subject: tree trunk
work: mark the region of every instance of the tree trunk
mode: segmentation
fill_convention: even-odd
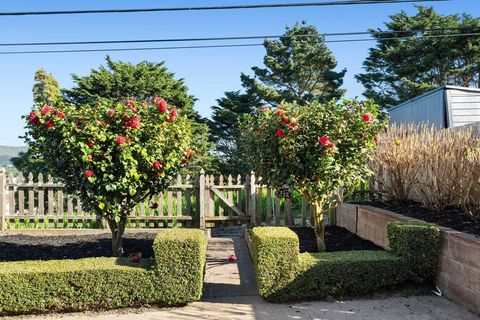
[[[123,235],[125,230],[126,220],[127,219],[122,218],[118,223],[114,220],[109,219],[107,220],[112,234],[112,256],[116,257],[120,257],[124,255],[123,246]]]
[[[317,242],[317,245],[319,252],[323,252],[326,250],[325,239],[324,241],[325,233],[325,228],[323,218],[324,220],[323,211],[323,205],[320,201],[315,201],[312,205],[312,214],[314,218],[314,230]]]

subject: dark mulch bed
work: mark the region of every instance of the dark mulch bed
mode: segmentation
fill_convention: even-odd
[[[382,248],[367,240],[363,239],[343,228],[335,226],[327,226],[325,232],[326,252],[358,250],[382,250]],[[318,252],[315,234],[312,227],[290,227],[290,229],[296,233],[299,238],[300,244],[300,252]]]
[[[456,207],[449,207],[439,212],[429,210],[417,204],[408,206],[391,206],[385,203],[379,202],[366,202],[357,204],[364,204],[373,206],[391,211],[410,217],[417,219],[422,220],[455,230],[475,235],[475,236],[480,237],[480,219],[476,219],[462,212],[460,208]]]
[[[0,261],[46,260],[61,259],[76,259],[88,257],[94,257],[111,256],[112,251],[110,234],[97,234],[95,235],[44,236],[13,235],[0,237]],[[156,235],[155,233],[129,233],[124,236],[124,250],[127,257],[129,253],[136,252],[141,252],[144,258],[152,257],[153,253],[152,248],[153,241]]]

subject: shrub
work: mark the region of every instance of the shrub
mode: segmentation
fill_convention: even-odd
[[[274,293],[279,289],[289,284],[294,278],[297,272],[299,248],[299,240],[296,234],[291,230],[285,227],[257,227],[252,229],[252,238],[253,260],[256,271],[259,294],[264,297],[268,297]]]
[[[319,251],[325,251],[323,215],[324,209],[331,203],[333,195],[338,194],[340,189],[351,192],[364,175],[369,173],[367,162],[377,145],[378,133],[386,127],[377,105],[371,101],[362,102],[346,99],[339,103],[333,100],[321,105],[315,101],[310,104],[283,103],[275,110],[265,107],[251,115],[246,115],[242,125],[242,137],[254,169],[266,182],[290,197],[292,193],[288,186],[297,189],[311,205],[318,247]]]
[[[299,267],[295,278],[287,286],[279,287],[269,296],[265,296],[269,301],[282,302],[298,300],[324,299],[330,296],[335,297],[351,296],[373,292],[380,288],[400,283],[406,280],[405,266],[401,258],[385,251],[342,251],[344,252],[305,253],[299,254]]]
[[[392,125],[381,137],[373,159],[370,163],[370,167],[375,173],[374,177],[378,187],[378,191],[383,198],[395,204],[405,204],[413,202],[421,202],[425,207],[439,211],[452,204],[461,204],[466,212],[475,213],[480,211],[473,205],[480,196],[476,196],[480,175],[476,169],[480,167],[478,143],[476,138],[477,133],[470,129],[455,130],[434,128],[425,124],[419,125]]]
[[[179,115],[176,108],[167,104],[163,99],[157,97],[151,102],[139,102],[128,100],[123,103],[108,101],[99,101],[94,107],[89,105],[76,106],[65,103],[54,106],[35,107],[28,116],[26,139],[30,149],[36,151],[34,155],[42,158],[48,171],[56,174],[65,185],[69,193],[78,194],[85,210],[96,214],[105,218],[112,233],[112,247],[113,255],[119,256],[123,255],[122,238],[126,225],[127,218],[138,203],[166,189],[182,166],[189,162],[195,152],[190,149],[191,131],[189,119]]]
[[[77,311],[138,306],[146,304],[175,305],[182,304],[199,299],[201,295],[205,260],[205,233],[199,230],[175,229],[160,232],[155,241],[154,248],[155,256],[154,260],[143,260],[139,263],[132,263],[126,258],[91,258],[74,260],[29,261],[21,262],[0,262],[0,315],[5,315],[60,311]]]
[[[280,302],[315,299],[324,299],[329,296],[336,297],[352,296],[374,292],[380,288],[399,284],[411,280],[419,282],[427,281],[432,278],[439,252],[439,233],[437,228],[430,224],[424,223],[402,222],[389,225],[389,237],[392,251],[353,251],[314,253],[305,253],[299,254],[299,242],[295,233],[285,227],[257,227],[252,230],[252,243],[253,259],[256,272],[259,294],[269,301]]]
[[[204,231],[196,229],[168,229],[160,232],[156,238],[153,245],[156,272],[159,278],[162,300],[168,304],[179,304],[197,300],[201,298],[203,285],[203,279],[206,256],[206,238]]]
[[[148,265],[134,266],[125,258],[92,258],[88,259],[14,262],[4,262],[0,263],[0,315],[55,311],[76,311],[94,309],[106,309],[139,305],[140,304],[157,302],[157,293],[158,280]]]
[[[388,238],[392,253],[405,259],[408,266],[408,270],[409,278],[417,282],[424,282],[433,279],[437,265],[437,261],[440,250],[440,233],[438,228],[431,224],[419,221],[404,221],[400,222],[392,222],[388,224],[387,229]]]

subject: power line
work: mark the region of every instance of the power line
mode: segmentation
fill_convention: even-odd
[[[21,16],[44,15],[56,15],[79,14],[94,14],[117,13],[162,12],[187,11],[227,10],[251,9],[272,8],[304,7],[333,6],[359,5],[376,4],[407,3],[430,2],[437,2],[452,1],[450,0],[344,0],[342,1],[321,1],[313,2],[291,3],[258,4],[248,5],[211,6],[185,7],[142,8],[122,9],[81,10],[70,10],[62,11],[58,10],[54,11],[34,11],[12,12],[0,12],[0,16]]]
[[[438,28],[419,30],[402,30],[380,31],[366,31],[344,32],[330,33],[310,34],[288,35],[265,35],[243,36],[206,37],[198,38],[177,38],[155,39],[142,39],[120,40],[108,40],[86,41],[72,41],[50,42],[28,42],[6,43],[0,43],[0,46],[42,46],[47,45],[51,46],[62,45],[86,45],[111,44],[149,43],[172,42],[193,42],[214,41],[237,40],[273,39],[284,37],[287,38],[312,37],[321,36],[325,37],[340,36],[370,35],[383,34],[397,34],[425,32],[431,32],[453,30],[457,30],[461,28]],[[479,30],[477,27],[475,30]]]
[[[195,49],[214,48],[250,47],[263,46],[263,43],[249,43],[245,44],[233,44],[211,45],[180,46],[156,47],[119,48],[89,49],[46,50],[30,51],[0,51],[0,55],[38,54],[63,53],[77,53],[100,52],[138,51],[161,50]],[[399,37],[381,38],[382,41],[387,40],[402,40],[415,39],[419,40],[431,38],[462,37],[473,36],[480,36],[480,32],[478,33],[468,33],[450,34],[419,36]],[[360,39],[352,39],[330,40],[323,41],[325,43],[345,43],[371,41],[376,41],[379,39],[371,38],[364,38]]]

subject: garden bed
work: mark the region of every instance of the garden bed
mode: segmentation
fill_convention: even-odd
[[[57,236],[52,236],[10,235],[0,236],[0,261],[50,260],[65,259],[75,259],[97,257],[110,257],[112,252],[111,241],[111,233],[101,233],[101,234]],[[150,258],[153,254],[152,245],[157,233],[138,232],[138,233],[126,233],[123,240],[125,255],[134,252],[141,252],[143,258]]]
[[[469,215],[464,213],[459,207],[449,207],[439,212],[436,212],[423,207],[418,204],[407,206],[391,206],[382,202],[356,202],[352,204],[364,204],[391,211],[413,218],[429,222],[458,231],[480,236],[480,219],[476,219]]]
[[[381,250],[383,249],[372,242],[361,238],[360,237],[344,228],[336,226],[327,226],[325,230],[325,239],[327,252],[329,252],[359,250]],[[289,227],[298,236],[300,252],[308,252],[313,253],[318,251],[315,234],[313,228],[309,227]]]

